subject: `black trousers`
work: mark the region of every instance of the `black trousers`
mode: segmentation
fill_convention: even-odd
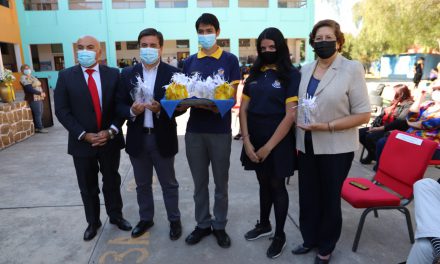
[[[340,236],[342,225],[341,200],[341,193],[342,185],[350,170],[352,161],[354,157],[354,152],[338,154],[322,155],[314,155],[312,143],[310,140],[305,141],[306,153],[299,152],[299,193],[300,215],[300,229],[304,242],[304,246],[310,248],[317,247],[320,255],[324,256],[329,254],[333,251]]]
[[[122,209],[123,205],[120,191],[121,179],[120,175],[118,171],[120,162],[120,150],[115,151],[98,151],[97,155],[93,157],[73,157],[74,164],[77,176],[78,183],[85,210],[86,219],[89,224],[95,224],[99,222],[100,216],[100,208],[98,174],[99,170],[102,175],[103,186],[102,189],[104,197],[106,210],[107,213],[110,218],[115,218],[122,217]]]
[[[361,144],[365,147],[368,152],[368,156],[369,156],[375,160],[376,160],[376,154],[375,156],[376,150],[376,145],[377,141],[385,135],[385,131],[377,131],[368,133],[367,130],[368,132],[369,127],[367,127],[359,129],[359,140]]]

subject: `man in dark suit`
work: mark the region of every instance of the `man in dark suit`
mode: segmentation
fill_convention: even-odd
[[[124,146],[124,140],[122,134],[121,127],[123,120],[117,117],[116,110],[115,97],[119,81],[119,70],[102,65],[99,65],[98,61],[101,55],[100,44],[98,40],[90,36],[86,36],[79,39],[77,43],[78,50],[77,57],[79,64],[59,72],[55,93],[55,109],[56,115],[60,122],[69,131],[68,148],[68,153],[72,155],[88,224],[84,234],[84,241],[92,240],[97,233],[97,229],[102,225],[100,219],[100,209],[98,177],[98,172],[101,171],[103,183],[103,191],[106,210],[112,224],[116,225],[123,230],[131,230],[131,225],[123,218],[122,211],[123,204],[120,192],[121,179],[118,171],[120,160],[120,151]]]
[[[170,83],[172,75],[179,70],[161,61],[161,56],[163,48],[163,37],[161,33],[151,27],[140,32],[138,39],[140,50],[141,63],[123,69],[117,98],[118,114],[128,120],[126,142],[127,140],[126,151],[130,156],[135,178],[140,220],[132,232],[132,237],[139,237],[154,225],[153,219],[154,213],[154,203],[152,191],[153,166],[155,170],[162,189],[164,201],[170,226],[169,238],[176,241],[181,235],[182,231],[180,219],[180,212],[178,206],[178,183],[175,176],[174,163],[174,157],[178,150],[176,123],[174,117],[170,119],[165,112],[161,111],[161,107],[158,101],[164,97],[165,90],[163,86]],[[133,96],[133,92],[140,89],[153,96],[152,100],[144,101],[145,97],[140,100]]]

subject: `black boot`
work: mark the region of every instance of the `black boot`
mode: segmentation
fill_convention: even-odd
[[[373,155],[370,154],[370,151],[367,156],[364,158],[360,160],[361,164],[371,164],[372,161],[375,160]]]

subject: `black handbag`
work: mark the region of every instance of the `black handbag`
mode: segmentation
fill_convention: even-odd
[[[380,115],[376,117],[373,121],[371,125],[373,127],[378,127],[382,126],[383,114],[380,114]]]

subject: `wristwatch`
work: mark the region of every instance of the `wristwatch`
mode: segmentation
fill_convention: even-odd
[[[115,131],[114,133],[113,129],[108,129],[109,137],[111,139],[113,139],[115,135]]]

